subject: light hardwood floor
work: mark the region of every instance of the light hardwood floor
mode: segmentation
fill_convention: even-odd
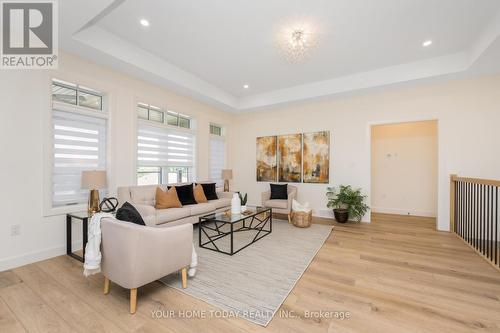
[[[241,319],[235,318],[210,319],[206,318],[154,318],[151,311],[159,309],[166,311],[218,310],[212,306],[156,282],[139,289],[137,314],[131,316],[128,310],[128,291],[112,283],[109,295],[103,295],[103,278],[100,274],[87,279],[82,277],[82,264],[65,255],[0,273],[0,332],[259,332],[466,332],[477,331],[500,332],[500,273],[492,267],[452,234],[433,230],[436,222],[432,219],[376,214],[371,224],[335,224],[334,231],[280,309],[302,315],[298,318],[275,317],[266,329]],[[307,318],[303,315],[308,311],[349,311],[350,319]]]

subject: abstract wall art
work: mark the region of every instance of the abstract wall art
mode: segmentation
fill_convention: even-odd
[[[306,133],[303,134],[303,183],[329,183],[329,170],[330,148],[330,131],[320,131],[322,132]]]
[[[302,134],[292,134],[290,135],[282,135],[278,137],[278,168],[279,182],[302,182]]]
[[[258,137],[256,145],[256,177],[257,181],[277,181],[277,136],[267,136],[265,137]]]

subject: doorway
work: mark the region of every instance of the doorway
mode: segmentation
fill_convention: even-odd
[[[385,214],[414,217],[424,217],[416,220],[432,223],[432,227],[436,229],[436,223],[438,195],[438,127],[436,119],[435,120],[421,121],[374,125],[371,126],[371,209],[372,213],[381,215]],[[394,220],[408,221],[408,219],[396,219]]]

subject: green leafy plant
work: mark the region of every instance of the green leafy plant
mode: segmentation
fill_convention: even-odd
[[[348,211],[349,217],[351,219],[353,219],[359,222],[369,209],[369,207],[364,202],[367,196],[362,194],[360,189],[354,189],[349,185],[341,185],[337,188],[333,187],[328,187],[326,194],[328,201],[327,207],[335,209],[343,209]]]
[[[248,197],[247,198],[247,193],[244,194],[244,196],[240,193],[238,193],[238,195],[240,199],[241,205],[244,206],[246,205]]]

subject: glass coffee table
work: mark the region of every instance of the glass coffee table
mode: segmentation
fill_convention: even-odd
[[[261,207],[249,207],[247,214],[231,214],[229,210],[225,212],[217,212],[200,217],[198,226],[199,230],[199,247],[226,254],[233,255],[268,235],[272,232],[272,209]]]

